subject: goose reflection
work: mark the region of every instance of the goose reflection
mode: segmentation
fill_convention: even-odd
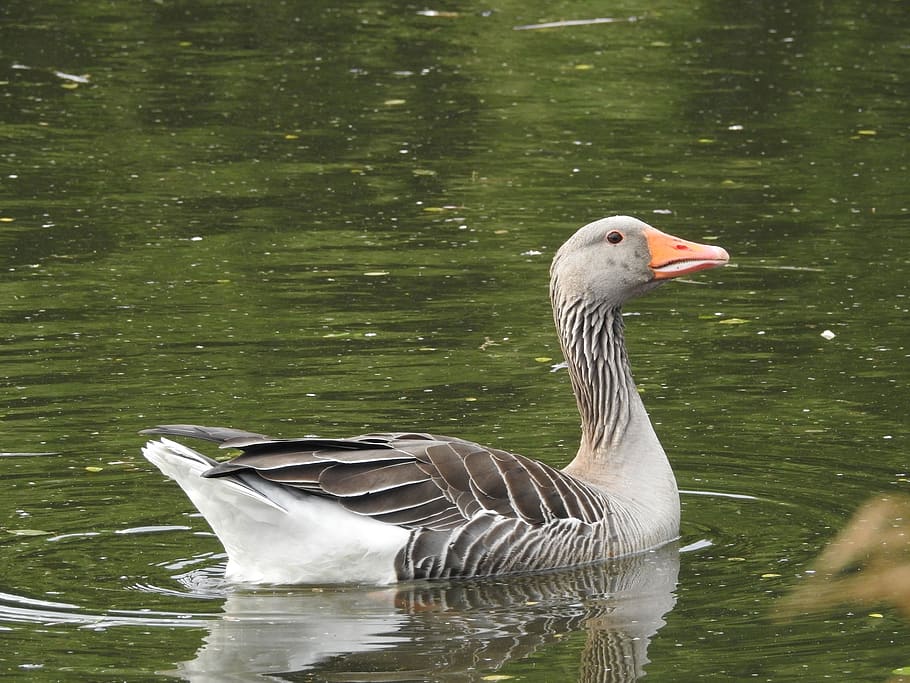
[[[664,624],[664,617],[674,606],[680,554],[675,544],[659,550],[605,564],[533,575],[399,585],[392,587],[349,587],[237,590],[226,595],[222,617],[206,624],[209,631],[194,658],[179,665],[175,674],[194,683],[250,680],[265,674],[273,680],[325,680],[329,681],[382,680],[479,681],[507,664],[578,633],[586,640],[579,661],[579,681],[605,683],[633,681],[644,675],[650,640]]]

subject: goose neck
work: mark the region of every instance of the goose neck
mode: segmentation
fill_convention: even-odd
[[[625,347],[623,318],[619,307],[603,307],[587,305],[582,300],[556,309],[556,323],[581,418],[582,428],[582,442],[580,452],[595,454],[612,451],[619,447],[636,416],[636,412],[643,409],[632,375]]]

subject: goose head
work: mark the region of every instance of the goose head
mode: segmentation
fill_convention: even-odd
[[[617,308],[630,299],[645,293],[669,279],[726,264],[730,258],[723,248],[691,242],[666,234],[642,221],[628,216],[612,216],[591,223],[581,228],[563,244],[556,254],[551,269],[551,291],[555,305],[560,306],[569,302]]]

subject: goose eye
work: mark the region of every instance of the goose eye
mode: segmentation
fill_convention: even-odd
[[[607,234],[606,239],[609,243],[613,244],[617,244],[621,242],[624,237],[621,233],[616,231],[613,231]]]

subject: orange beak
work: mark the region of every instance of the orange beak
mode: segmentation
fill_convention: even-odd
[[[729,255],[723,248],[691,242],[670,235],[653,228],[648,228],[645,233],[651,256],[649,265],[657,280],[669,279],[703,270],[725,265],[729,260]]]

